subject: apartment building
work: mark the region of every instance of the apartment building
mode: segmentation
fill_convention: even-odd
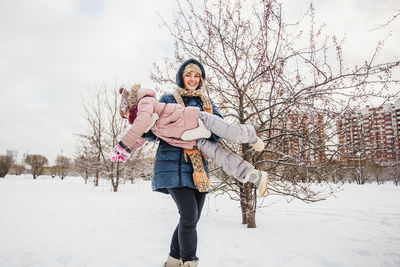
[[[6,156],[7,156],[11,158],[13,162],[16,162],[18,158],[18,151],[16,150],[6,150]]]
[[[337,120],[337,124],[339,135],[339,152],[341,160],[361,157],[370,159],[379,162],[385,162],[400,161],[400,155],[400,98],[394,104],[386,104],[379,107],[367,107],[354,114],[348,114]]]
[[[324,117],[321,115],[306,114],[298,112],[290,112],[285,119],[275,121],[273,129],[270,134],[274,137],[279,137],[278,140],[271,144],[271,148],[276,149],[292,157],[305,162],[323,162],[326,160],[325,155],[325,151],[324,140],[325,136],[324,125]]]

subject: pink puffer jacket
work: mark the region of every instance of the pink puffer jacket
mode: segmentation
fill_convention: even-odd
[[[181,140],[180,138],[183,132],[187,130],[193,129],[198,127],[198,114],[200,110],[198,107],[185,107],[179,104],[171,104],[161,103],[156,100],[156,94],[154,90],[150,89],[140,88],[137,93],[138,109],[137,116],[131,127],[121,140],[127,147],[133,151],[142,145],[146,141],[141,136],[149,125],[153,113],[158,113],[159,118],[151,129],[154,135],[162,139],[171,145],[184,148],[193,148],[197,140],[185,141]]]

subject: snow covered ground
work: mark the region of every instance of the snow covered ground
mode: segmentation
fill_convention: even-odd
[[[169,241],[179,215],[170,196],[152,192],[150,182],[121,185],[119,193],[110,192],[111,187],[106,180],[97,188],[90,184],[85,185],[81,178],[67,177],[64,181],[43,176],[34,181],[31,176],[21,177],[9,175],[4,179],[0,178],[0,267],[56,267],[60,266],[89,267],[161,267],[169,251]],[[288,266],[312,267],[317,266],[386,266],[400,266],[400,188],[387,183],[384,185],[345,185],[343,191],[327,201],[311,204],[295,201],[288,203],[283,199],[276,204],[257,210],[257,229],[249,229],[240,224],[241,218],[239,204],[224,197],[208,196],[198,228],[199,236],[198,255],[200,259],[199,267]],[[264,205],[278,200],[272,197],[264,200]]]

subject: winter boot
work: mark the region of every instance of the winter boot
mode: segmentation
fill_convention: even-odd
[[[255,151],[259,152],[263,150],[265,145],[264,144],[264,143],[258,136],[256,142],[250,144]]]
[[[199,260],[197,259],[194,260],[185,262],[183,265],[183,267],[197,267],[199,262]]]
[[[254,183],[257,187],[259,196],[263,197],[266,193],[268,186],[268,180],[269,176],[268,172],[256,170],[254,170],[250,172],[245,176],[245,181],[248,181]]]
[[[185,141],[190,140],[194,140],[202,138],[206,138],[204,139],[210,138],[211,134],[211,131],[205,127],[205,126],[201,119],[198,119],[198,124],[200,125],[196,128],[189,130],[184,131],[181,136],[181,139]]]
[[[181,260],[170,256],[169,254],[167,260],[164,264],[164,267],[182,267],[183,265]]]

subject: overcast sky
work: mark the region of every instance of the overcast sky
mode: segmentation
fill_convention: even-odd
[[[171,39],[165,29],[158,27],[161,23],[157,12],[166,18],[171,17],[174,0],[149,0],[145,1],[123,0],[0,0],[0,155],[5,154],[7,149],[18,150],[19,158],[25,152],[44,154],[52,164],[55,158],[62,150],[64,155],[74,158],[76,139],[74,134],[80,132],[84,125],[81,94],[103,84],[110,87],[116,83],[141,82],[143,87],[155,87],[148,77],[153,62],[172,53]],[[382,54],[383,60],[400,60],[400,17],[384,30],[370,32],[375,27],[388,21],[400,7],[399,0],[314,0],[318,23],[325,21],[328,25],[327,29],[338,36],[347,35],[346,51],[354,61],[361,59],[363,54],[370,54],[373,50],[376,42],[385,38],[391,30],[392,36],[386,42],[386,47]],[[293,1],[285,0],[284,5],[285,16],[295,20],[307,7],[310,1],[301,0]]]

